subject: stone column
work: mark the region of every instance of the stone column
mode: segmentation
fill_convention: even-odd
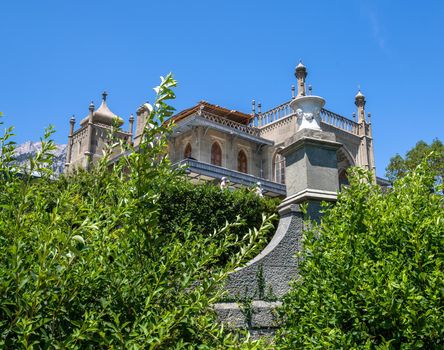
[[[73,138],[74,124],[75,126],[75,119],[74,114],[70,119],[70,129],[68,138],[67,153],[65,163],[65,172],[68,172],[71,161],[72,154]]]
[[[302,129],[289,139],[281,153],[286,158],[286,176],[287,196],[281,205],[281,209],[295,204],[309,203],[309,214],[314,219],[318,219],[320,204],[323,201],[336,201],[339,187],[338,178],[338,172],[336,151],[342,146],[337,142],[333,133],[310,129]]]
[[[84,167],[88,170],[90,169],[93,161],[92,145],[93,137],[93,115],[95,107],[93,102],[91,102],[89,108],[89,113],[87,129],[87,135],[86,137],[87,141],[86,150],[84,153]]]

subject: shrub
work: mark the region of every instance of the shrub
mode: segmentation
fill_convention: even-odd
[[[13,145],[9,143],[10,130],[1,138],[0,183],[0,348],[53,348],[160,349],[259,348],[260,344],[227,332],[217,323],[211,305],[221,297],[220,283],[245,257],[251,254],[256,243],[263,240],[271,224],[266,219],[260,228],[252,230],[239,240],[225,233],[238,223],[227,224],[211,235],[194,231],[187,225],[170,230],[167,235],[159,226],[161,209],[157,188],[174,184],[177,178],[165,156],[165,134],[169,132],[169,127],[165,120],[173,113],[166,101],[174,96],[171,89],[176,83],[169,75],[157,89],[157,99],[153,106],[148,105],[150,116],[138,152],[130,152],[110,168],[108,160],[114,145],[110,146],[104,158],[89,171],[79,171],[56,181],[52,179],[50,167],[53,144],[50,138],[52,130],[48,130],[42,143],[42,149],[31,161],[23,176],[12,164]],[[232,256],[223,267],[214,264],[234,245],[242,247],[237,255]],[[30,174],[36,173],[42,176],[36,181]]]
[[[230,227],[229,234],[233,235],[233,239],[240,239],[247,233],[249,228],[255,228],[259,229],[262,224],[263,214],[269,217],[273,216],[273,224],[277,224],[277,199],[262,198],[247,189],[239,189],[234,191],[226,190],[220,190],[218,186],[211,184],[194,185],[185,179],[182,179],[166,185],[159,189],[159,198],[158,202],[160,210],[159,224],[164,233],[175,232],[185,225],[191,225],[194,231],[198,232],[207,237],[212,236],[214,232],[225,226],[227,222],[238,222],[238,225]],[[239,246],[235,246],[224,255],[222,263],[238,251]],[[259,252],[264,245],[256,245],[255,250]],[[270,239],[275,230],[270,230],[268,235]]]
[[[310,349],[416,349],[420,348],[435,349],[444,348],[444,254],[444,197],[436,192],[433,174],[424,162],[423,165],[396,182],[392,190],[384,195],[378,187],[369,184],[370,178],[359,169],[355,169],[349,187],[340,194],[336,205],[328,209],[319,226],[315,224],[305,234],[300,266],[301,278],[292,285],[291,291],[285,299],[282,310],[284,325],[277,338],[280,348],[285,349],[305,348]]]

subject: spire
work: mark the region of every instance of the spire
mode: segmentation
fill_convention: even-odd
[[[355,97],[355,104],[357,107],[358,123],[364,122],[365,120],[365,106],[366,102],[365,97],[362,93],[360,89],[360,87]]]
[[[102,101],[106,102],[106,101],[108,94],[105,90],[102,94]]]
[[[296,66],[295,71],[295,75],[297,79],[298,83],[298,91],[297,96],[306,96],[305,80],[307,76],[307,71],[305,66],[302,62],[302,60],[300,60],[299,64]]]

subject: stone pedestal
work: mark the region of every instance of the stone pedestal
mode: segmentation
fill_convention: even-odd
[[[336,152],[341,147],[340,143],[336,142],[334,134],[311,129],[302,129],[286,142],[285,148],[280,152],[286,158],[286,176],[287,196],[279,208],[284,208],[294,204],[308,203],[310,216],[314,219],[318,218],[320,201],[336,201],[339,187],[338,176],[337,159]]]

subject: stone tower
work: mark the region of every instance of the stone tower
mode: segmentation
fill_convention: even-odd
[[[134,118],[130,118],[130,130],[127,132],[120,129],[121,125],[123,124],[123,120],[112,112],[107,105],[107,92],[102,93],[102,102],[99,108],[96,110],[93,102],[90,103],[88,115],[80,121],[80,128],[74,131],[75,122],[74,115],[70,120],[70,132],[68,138],[67,154],[65,166],[65,171],[68,172],[72,171],[76,168],[83,168],[87,169],[95,162],[103,156],[103,152],[112,137],[117,140],[123,140],[128,143],[132,143],[132,125]],[[116,149],[114,153],[120,152]]]

